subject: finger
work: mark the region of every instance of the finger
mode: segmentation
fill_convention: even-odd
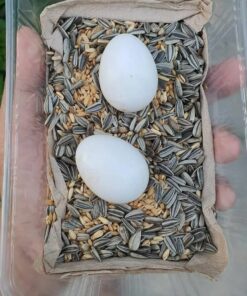
[[[212,66],[209,70],[207,78],[205,83],[208,95],[209,100],[213,98],[222,98],[230,95],[237,91],[244,84],[245,76],[245,70],[240,60],[236,58],[230,58],[217,65]]]
[[[233,207],[236,200],[236,196],[234,192],[231,187],[226,180],[219,180],[216,185],[216,209],[222,211],[228,210],[229,209]]]
[[[12,227],[12,234],[15,239],[14,255],[16,259],[14,262],[14,268],[17,279],[21,279],[23,289],[29,289],[26,295],[30,295],[30,288],[38,287],[39,291],[42,295],[46,295],[46,291],[48,283],[47,278],[36,272],[36,262],[37,258],[42,258],[43,246],[44,222],[44,199],[47,195],[46,180],[45,132],[43,123],[40,119],[40,114],[42,114],[42,96],[39,92],[44,80],[44,53],[41,42],[38,35],[29,28],[21,28],[17,34],[17,62],[16,77],[15,94],[13,110],[13,160],[14,164],[13,169],[13,193],[15,206],[12,213],[15,218]],[[42,264],[37,265],[42,270]],[[54,281],[51,285],[58,284]],[[35,295],[35,289],[32,293]],[[23,273],[23,270],[28,271]]]
[[[44,51],[41,40],[38,35],[34,31],[27,27],[23,27],[18,31],[17,38],[17,55],[16,78],[15,92],[18,97],[21,93],[25,94],[31,93],[35,93],[39,92],[42,86],[44,79],[45,72],[44,59]],[[3,167],[4,149],[4,125],[5,115],[4,117],[5,109],[5,94],[3,97],[0,112],[0,175],[0,188],[2,188]],[[37,115],[37,112],[33,113]]]
[[[31,29],[27,27],[23,27],[18,31],[17,38],[17,57],[16,80],[16,91],[31,92],[38,92],[43,85],[45,72],[44,57],[45,54],[42,42],[37,33],[36,33]]]
[[[3,95],[0,111],[0,189],[2,189],[3,173],[3,168],[4,150],[4,138],[5,128],[4,130],[5,124],[5,118],[4,114],[5,106],[5,92]]]
[[[215,158],[216,162],[220,164],[227,163],[231,162],[237,159],[240,154],[241,146],[239,138],[225,129],[223,128],[218,127],[213,130],[214,139],[214,150]]]
[[[42,84],[43,78],[43,62],[44,54],[39,35],[29,28],[23,27],[18,31],[17,38],[17,60],[16,79],[14,107],[14,126],[13,130],[14,134],[14,147],[18,147],[15,157],[15,175],[17,176],[14,180],[14,189],[18,188],[15,193],[16,204],[16,208],[28,213],[28,215],[20,215],[18,210],[16,214],[19,230],[23,227],[27,227],[28,222],[32,221],[32,228],[35,229],[35,241],[33,238],[33,232],[30,228],[29,231],[19,231],[16,234],[18,244],[24,244],[25,240],[32,246],[34,242],[38,245],[42,245],[42,207],[43,199],[46,194],[46,190],[41,184],[45,184],[45,133],[43,124],[39,117],[42,112],[42,97],[38,91]],[[32,67],[28,61],[30,60],[34,61]]]

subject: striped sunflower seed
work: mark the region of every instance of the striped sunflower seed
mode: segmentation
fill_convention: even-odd
[[[137,251],[140,245],[141,239],[141,231],[140,229],[138,230],[130,237],[128,245],[130,250],[135,251]]]

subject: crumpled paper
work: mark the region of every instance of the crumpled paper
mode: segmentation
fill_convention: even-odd
[[[53,144],[51,130],[48,131],[47,152],[47,169],[48,185],[55,202],[56,207],[57,221],[52,225],[48,239],[44,247],[44,257],[43,259],[45,271],[49,273],[60,273],[66,276],[77,274],[132,273],[154,272],[179,271],[199,272],[213,278],[217,277],[224,269],[228,260],[228,255],[226,242],[222,230],[216,220],[212,208],[214,206],[216,197],[215,188],[215,167],[211,126],[207,101],[202,85],[200,91],[201,95],[203,144],[204,152],[206,157],[203,165],[204,171],[204,188],[202,194],[202,207],[208,229],[215,245],[218,249],[217,254],[196,254],[188,261],[172,262],[155,259],[140,260],[132,258],[114,258],[108,259],[101,263],[93,260],[69,263],[56,264],[56,260],[60,253],[63,246],[61,235],[61,222],[65,214],[66,208],[66,203],[68,191],[61,172],[57,163],[53,155]],[[42,36],[47,47],[53,49],[62,54],[63,44],[63,39],[61,34],[57,28],[54,32],[54,24],[56,24],[60,17],[80,16],[85,17],[102,17],[110,19],[116,19],[151,22],[152,21],[161,21],[167,23],[183,20],[197,31],[203,30],[203,37],[205,44],[203,55],[206,62],[206,68],[204,74],[204,80],[208,69],[208,50],[206,33],[203,28],[210,18],[212,11],[212,4],[211,0],[189,0],[185,1],[179,0],[168,1],[162,0],[131,1],[125,0],[69,0],[46,7],[41,15]]]

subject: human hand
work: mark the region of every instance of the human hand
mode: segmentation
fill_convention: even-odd
[[[17,58],[16,81],[14,105],[14,124],[15,132],[14,147],[18,147],[18,154],[23,156],[17,159],[15,165],[14,188],[18,188],[18,191],[12,193],[15,194],[15,208],[19,212],[14,212],[16,225],[12,225],[16,242],[15,253],[18,258],[18,264],[15,271],[18,276],[18,280],[24,285],[28,295],[29,290],[35,295],[30,289],[35,286],[35,290],[44,291],[42,295],[46,295],[45,290],[49,291],[47,281],[40,275],[31,275],[36,278],[30,284],[30,274],[26,273],[34,271],[33,263],[37,257],[41,255],[43,243],[42,239],[44,231],[42,221],[45,215],[44,210],[44,201],[47,192],[43,185],[46,181],[45,131],[43,123],[42,113],[43,103],[42,105],[43,95],[42,91],[45,78],[44,53],[42,43],[38,35],[29,28],[24,27],[19,30],[17,37]],[[240,87],[239,76],[239,64],[238,60],[232,59],[212,68],[209,72],[207,83],[209,89],[208,94],[209,99],[212,99],[211,93],[217,92],[220,97],[228,95]],[[217,163],[227,163],[236,159],[240,152],[240,143],[239,139],[228,131],[222,128],[216,127],[213,131],[214,137],[215,159]],[[231,207],[235,200],[235,195],[227,181],[219,181],[216,186],[217,196],[216,207],[220,210],[225,210]],[[4,114],[4,101],[1,109],[0,126],[1,143],[0,147],[3,148]],[[0,164],[2,169],[3,155],[3,151],[0,151]],[[224,83],[214,77],[222,77],[223,74],[225,78]],[[28,255],[22,252],[28,244]],[[23,274],[23,265],[26,269]],[[30,221],[34,222],[30,226]]]
[[[206,93],[209,104],[218,99],[223,99],[228,96],[229,96],[240,89],[243,80],[244,73],[241,69],[241,61],[235,58],[231,58],[221,63],[221,64],[212,66],[209,70],[206,82],[207,89]],[[213,127],[214,145],[214,151],[216,164],[227,164],[237,159],[240,154],[240,146],[241,148],[240,140],[233,134],[225,128],[221,127]],[[226,210],[232,207],[236,199],[236,196],[227,180],[218,177],[216,187],[216,208],[219,210]]]

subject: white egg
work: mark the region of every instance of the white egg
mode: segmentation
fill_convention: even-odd
[[[121,139],[108,135],[93,135],[83,140],[79,145],[76,152],[76,162],[80,175],[87,186],[99,197],[109,202],[116,203],[126,203],[137,199],[146,189],[149,179],[149,171],[148,166],[144,157],[137,149],[127,142]]]
[[[156,65],[151,54],[145,44],[136,37],[130,34],[120,34],[112,39],[106,47],[102,55],[99,71],[99,81],[102,92],[107,101],[118,110],[126,112],[136,112],[142,110],[151,102],[155,95],[158,85],[158,77]]]

